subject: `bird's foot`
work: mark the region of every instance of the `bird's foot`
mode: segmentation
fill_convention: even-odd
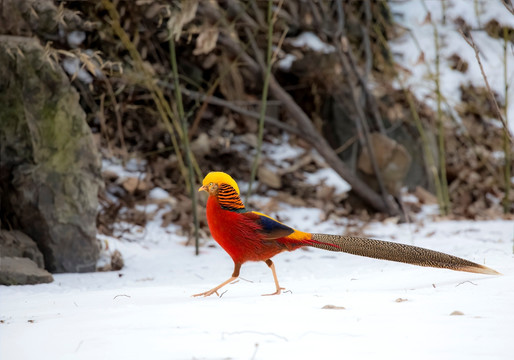
[[[280,295],[283,289],[284,290],[286,289],[281,287],[279,288],[277,288],[276,292],[268,294],[262,294],[262,296],[265,296]]]
[[[237,276],[233,276],[221,284],[212,289],[205,292],[193,295],[191,296],[195,297],[202,296],[206,297],[216,293],[216,295],[220,296],[218,292],[219,289],[237,279]],[[239,270],[236,266],[237,272],[235,271],[234,275],[238,275],[238,272]]]
[[[211,290],[201,293],[192,295],[193,297],[197,297],[201,296],[206,297],[211,295],[215,293],[219,296],[218,292],[216,291],[218,290],[212,289]]]

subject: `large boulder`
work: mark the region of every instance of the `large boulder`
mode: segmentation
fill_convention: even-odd
[[[98,204],[97,195],[101,182],[99,157],[89,128],[85,120],[85,114],[79,104],[79,96],[60,67],[36,39],[10,36],[0,36],[0,221],[5,226],[21,230],[35,240],[44,256],[45,268],[52,272],[77,272],[94,271],[99,252],[96,239],[96,228],[95,224]]]

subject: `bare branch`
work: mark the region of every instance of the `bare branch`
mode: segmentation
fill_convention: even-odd
[[[514,15],[514,6],[512,2],[512,0],[502,0],[504,5],[509,12]]]
[[[255,111],[249,110],[237,105],[233,102],[226,100],[207,94],[187,89],[182,87],[181,90],[182,94],[188,98],[204,102],[210,104],[227,108],[233,111],[243,115],[258,119],[260,115]],[[301,136],[300,131],[296,128],[278,120],[270,116],[265,116],[266,123],[295,135]],[[159,85],[169,89],[174,89],[174,85],[164,81],[158,81]]]
[[[464,40],[472,47],[475,53],[475,56],[479,65],[481,72],[483,78],[487,89],[487,92],[494,106],[493,107],[496,113],[497,118],[502,123],[504,130],[508,137],[511,143],[512,141],[512,135],[509,130],[508,126],[502,114],[493,92],[490,86],[482,64],[479,53],[480,53],[478,48],[472,36],[471,32],[465,34],[460,28],[459,31]]]
[[[367,121],[366,116],[360,103],[354,86],[350,86],[349,90],[352,96],[353,103],[358,116],[357,117],[356,126],[362,131],[364,145],[367,149],[373,170],[385,205],[389,209],[388,213],[393,212],[399,212],[398,208],[391,198],[385,186],[382,175],[377,163],[376,158],[370,137],[370,130]],[[346,33],[344,27],[345,19],[345,15],[342,3],[342,0],[337,1],[337,12],[338,20],[337,35],[335,44],[344,72],[348,74],[351,72],[356,78],[365,97],[367,103],[370,104],[374,101],[370,101],[371,97],[367,90],[367,84],[360,73],[358,68],[350,46],[343,46],[343,41],[347,41]]]

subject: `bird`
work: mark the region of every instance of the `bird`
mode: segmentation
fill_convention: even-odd
[[[276,291],[267,295],[279,295],[284,289],[279,284],[274,264],[271,258],[284,251],[293,251],[303,247],[312,247],[332,251],[341,252],[378,259],[400,262],[414,265],[459,271],[492,275],[501,275],[497,271],[482,265],[448,254],[415,246],[357,236],[310,233],[297,230],[263,213],[247,210],[241,200],[239,188],[235,180],[229,175],[223,172],[210,172],[205,177],[198,191],[204,191],[208,193],[206,208],[207,223],[213,238],[230,256],[234,263],[234,270],[230,278],[210,290],[194,295],[207,297],[215,293],[219,296],[218,290],[239,278],[241,266],[245,263],[251,261],[264,261],[271,270],[275,285]]]

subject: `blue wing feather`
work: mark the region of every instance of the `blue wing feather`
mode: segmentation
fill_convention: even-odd
[[[288,226],[281,223],[271,218],[264,216],[260,215],[260,220],[264,231],[267,232],[271,232],[279,230],[284,230],[290,232],[291,234],[294,230]]]
[[[296,230],[272,218],[257,212],[251,211],[244,213],[244,215],[259,223],[261,228],[261,232],[265,235],[264,238],[268,240],[275,239],[287,236],[291,234]]]

